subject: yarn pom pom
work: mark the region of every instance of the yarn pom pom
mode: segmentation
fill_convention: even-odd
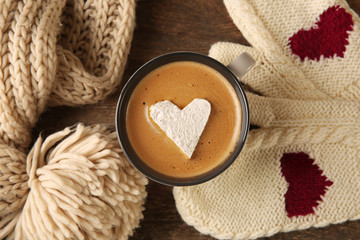
[[[117,141],[115,133],[111,133],[101,126],[89,127],[79,125],[74,129],[69,128],[51,135],[44,141],[40,136],[26,158],[26,171],[28,175],[29,192],[15,229],[15,239],[127,239],[132,233],[134,228],[137,227],[142,216],[143,205],[146,195],[145,186],[148,180],[136,170],[127,160],[123,154]]]

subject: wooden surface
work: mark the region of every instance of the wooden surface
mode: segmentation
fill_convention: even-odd
[[[207,54],[210,47],[213,43],[220,41],[228,41],[246,44],[246,40],[232,22],[221,0],[193,0],[189,1],[179,0],[139,0],[137,4],[137,23],[127,68],[125,72],[123,82],[127,80],[132,73],[144,63],[154,57],[172,51],[186,50]],[[202,235],[193,228],[184,223],[176,210],[172,193],[172,188],[155,183],[151,181],[147,187],[148,195],[144,217],[139,228],[135,230],[132,240],[171,239],[209,240],[214,238]],[[89,124],[101,123],[106,125],[114,130],[114,118],[116,104],[120,89],[117,92],[102,103],[75,108],[59,107],[50,109],[42,115],[34,131],[34,136],[44,129],[59,130],[78,122]],[[324,228],[306,230],[288,233],[280,233],[272,237],[263,239],[275,240],[292,239],[302,240],[325,239],[333,240],[341,239],[345,240],[354,239],[360,239],[360,221],[334,225]],[[360,0],[351,0],[348,4],[359,14],[360,12]]]

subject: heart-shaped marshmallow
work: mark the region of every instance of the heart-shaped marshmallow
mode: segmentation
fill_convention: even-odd
[[[178,106],[167,100],[156,103],[150,107],[150,116],[152,119],[165,133],[185,154],[190,159],[197,145],[201,135],[208,121],[211,110],[211,104],[207,100],[196,98],[182,110]]]

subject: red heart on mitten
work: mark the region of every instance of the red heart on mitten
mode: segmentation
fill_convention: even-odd
[[[320,15],[320,20],[315,23],[316,26],[308,30],[302,29],[289,38],[289,44],[292,52],[300,57],[302,61],[307,57],[312,60],[319,60],[321,56],[328,58],[334,57],[336,55],[339,57],[343,57],[346,49],[345,46],[349,43],[347,39],[349,35],[348,31],[353,30],[353,25],[354,25],[351,14],[345,11],[345,9],[338,6],[334,6],[329,8]]]
[[[327,188],[333,184],[333,182],[327,179],[323,174],[322,170],[314,163],[314,159],[311,159],[308,154],[302,152],[298,153],[284,153],[281,159],[281,168],[283,175],[288,183],[288,190],[285,195],[285,208],[289,217],[298,216],[303,216],[314,213],[314,208],[317,207],[322,199],[321,197],[325,195]]]

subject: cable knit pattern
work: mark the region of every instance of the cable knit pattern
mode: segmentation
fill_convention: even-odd
[[[28,149],[31,142],[31,129],[47,105],[75,105],[93,103],[103,99],[115,90],[121,79],[129,52],[135,20],[135,0],[86,1],[64,0],[51,1],[47,0],[5,0],[0,3],[0,239],[126,239],[138,225],[142,215],[147,180],[130,165],[123,155],[115,135],[100,126],[87,127],[79,125],[73,129],[66,129],[48,137],[45,141],[40,136],[27,156]]]
[[[248,98],[251,123],[259,127],[250,131],[245,145],[238,158],[229,169],[211,181],[196,186],[186,187],[175,187],[173,192],[177,208],[184,221],[203,233],[208,234],[220,239],[252,239],[265,236],[269,236],[281,231],[285,232],[313,227],[322,227],[332,223],[339,223],[360,218],[359,191],[360,168],[358,162],[360,158],[359,142],[360,138],[360,85],[359,77],[360,43],[359,18],[344,1],[288,1],[280,5],[267,0],[224,0],[227,10],[235,23],[253,47],[244,46],[233,43],[215,43],[208,54],[226,65],[242,52],[249,52],[256,60],[256,65],[241,80],[249,90],[246,94]],[[342,49],[339,45],[327,52],[315,48],[308,56],[320,56],[319,58],[301,57],[291,50],[290,41],[295,38],[297,42],[303,44],[301,37],[309,37],[316,29],[316,25],[320,20],[324,31],[330,30],[326,24],[337,27],[332,34],[341,33],[343,38],[344,54],[330,55]],[[336,25],[345,18],[350,27],[346,33],[343,25]],[[331,18],[331,24],[325,21]]]

